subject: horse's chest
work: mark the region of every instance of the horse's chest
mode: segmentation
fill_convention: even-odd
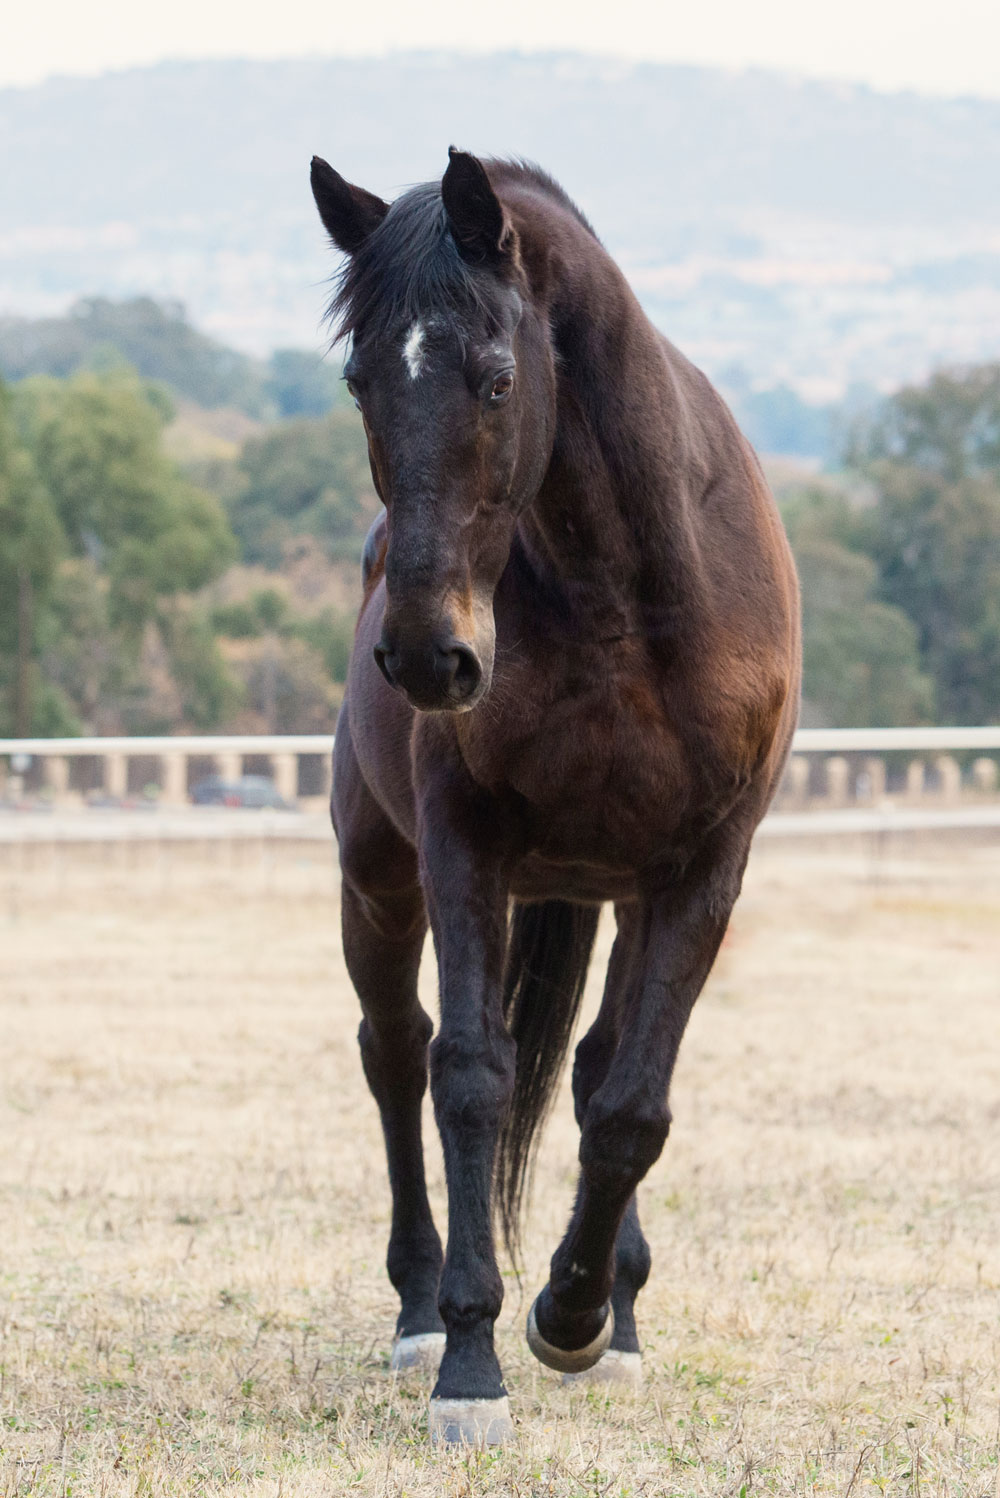
[[[520,701],[511,693],[512,710],[487,726],[469,759],[473,773],[486,782],[511,788],[528,806],[534,842],[542,856],[592,861],[616,868],[640,868],[657,857],[669,843],[692,803],[693,779],[688,753],[663,696],[642,679],[623,675],[587,692],[541,702],[526,692]]]

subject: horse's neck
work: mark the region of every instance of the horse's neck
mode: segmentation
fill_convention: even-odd
[[[684,383],[691,367],[671,364],[669,353],[623,283],[608,288],[604,281],[600,321],[586,312],[568,316],[557,328],[559,387],[557,430],[551,464],[539,493],[521,524],[522,538],[533,565],[559,589],[576,617],[589,620],[601,635],[636,632],[673,635],[696,607],[704,582],[692,507],[708,482],[703,431]]]

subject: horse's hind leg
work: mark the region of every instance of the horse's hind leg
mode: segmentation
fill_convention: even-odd
[[[398,835],[367,790],[356,768],[337,766],[336,817],[343,870],[342,905],[343,943],[348,970],[360,999],[363,1015],[359,1035],[364,1072],[380,1110],[392,1195],[392,1222],[387,1258],[388,1273],[401,1301],[392,1356],[393,1368],[438,1363],[444,1348],[444,1327],[436,1308],[443,1253],[427,1198],[421,1132],[421,1105],[427,1082],[429,1041],[433,1024],[417,999],[417,977],[427,919],[413,851]]]
[[[601,1006],[595,1021],[577,1047],[573,1073],[573,1094],[577,1122],[582,1130],[590,1098],[605,1079],[619,1040],[624,1013],[639,975],[641,920],[637,905],[616,907],[618,930],[611,956]],[[632,1193],[615,1243],[615,1276],[611,1300],[615,1328],[608,1349],[590,1371],[579,1375],[567,1373],[566,1378],[598,1378],[635,1384],[641,1380],[641,1355],[634,1313],[635,1299],[649,1277],[650,1257],[648,1245],[640,1227],[636,1196]]]

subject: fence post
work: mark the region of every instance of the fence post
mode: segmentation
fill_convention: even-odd
[[[293,803],[298,797],[298,755],[293,753],[278,753],[271,756],[272,772],[276,789],[283,799]]]
[[[972,774],[973,782],[977,791],[982,794],[991,795],[995,794],[998,782],[998,767],[994,760],[983,757],[975,760],[972,766]]]
[[[68,757],[60,755],[47,757],[46,768],[46,785],[51,790],[54,802],[58,803],[64,801],[69,790],[70,768]]]
[[[906,783],[907,797],[913,799],[921,799],[925,792],[925,766],[923,760],[912,760],[907,767]]]
[[[214,757],[217,767],[217,771],[221,778],[228,781],[235,781],[240,779],[243,773],[243,757],[241,752],[217,752]]]
[[[937,758],[936,767],[940,777],[940,789],[942,798],[950,803],[960,800],[961,792],[961,771],[959,763],[953,757],[945,755]]]
[[[827,758],[826,766],[827,778],[827,798],[833,805],[840,806],[845,805],[848,799],[849,777],[849,765],[847,760],[839,756]]]
[[[793,756],[789,760],[786,772],[787,782],[787,802],[796,807],[804,807],[808,800],[809,778],[809,762],[806,756]]]
[[[887,774],[885,761],[880,758],[868,758],[865,762],[865,772],[868,778],[869,796],[872,803],[878,805],[884,799],[886,792]]]
[[[187,754],[180,752],[170,752],[161,756],[162,802],[167,805],[178,805],[185,804],[187,799]]]
[[[127,795],[128,783],[128,757],[124,752],[108,752],[104,758],[104,776],[103,787],[106,794],[111,797],[123,798]]]

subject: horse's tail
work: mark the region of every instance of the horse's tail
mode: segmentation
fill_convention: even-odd
[[[554,899],[540,904],[516,904],[510,924],[503,999],[505,1017],[517,1047],[513,1099],[500,1136],[496,1172],[496,1199],[505,1240],[512,1258],[517,1258],[520,1214],[536,1146],[536,1134],[551,1104],[579,1008],[598,924],[599,908]]]

